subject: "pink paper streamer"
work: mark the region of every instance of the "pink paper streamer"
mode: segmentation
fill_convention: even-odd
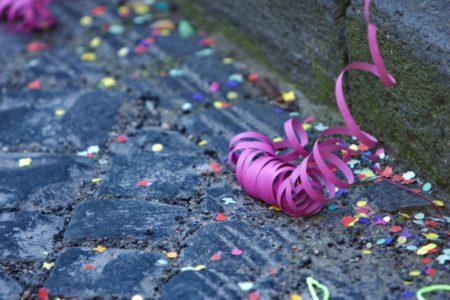
[[[26,31],[31,31],[49,28],[55,24],[55,19],[48,7],[48,5],[52,0],[0,0],[0,18],[5,18],[8,22],[10,27],[15,30]]]
[[[355,62],[348,65],[344,68],[337,78],[335,86],[336,102],[345,123],[343,127],[330,128],[322,132],[309,152],[306,148],[309,141],[307,134],[298,120],[290,118],[284,125],[286,139],[280,142],[273,142],[265,136],[257,132],[247,132],[241,133],[232,138],[229,144],[229,164],[235,168],[237,180],[246,192],[253,197],[261,200],[268,204],[280,207],[286,214],[297,217],[312,215],[320,211],[322,205],[334,197],[336,188],[348,189],[354,182],[354,176],[347,163],[353,155],[362,154],[358,151],[351,150],[345,140],[336,136],[354,136],[362,143],[371,148],[376,145],[377,139],[371,135],[361,130],[355,121],[346,103],[342,87],[342,83],[345,72],[357,70],[368,72],[381,79],[384,85],[390,87],[395,84],[395,80],[387,71],[380,53],[376,36],[377,27],[370,21],[369,14],[371,0],[364,0],[364,14],[367,24],[368,42],[373,63],[361,62]],[[372,155],[368,159],[377,159],[379,155]],[[338,171],[345,179],[335,176]],[[295,161],[303,158],[300,164],[296,165]],[[283,154],[279,154],[281,149]]]

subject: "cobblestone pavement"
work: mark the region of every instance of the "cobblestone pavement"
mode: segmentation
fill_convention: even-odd
[[[412,299],[420,287],[449,281],[449,219],[442,194],[428,192],[429,186],[390,157],[384,158],[378,167],[362,158],[351,162],[359,182],[350,190],[339,190],[336,198],[326,205],[320,214],[307,219],[294,219],[249,197],[240,189],[226,163],[227,141],[240,131],[259,130],[272,138],[281,137],[283,121],[294,115],[303,120],[302,109],[265,96],[247,62],[237,60],[203,31],[193,29],[173,5],[163,2],[145,1],[118,5],[110,1],[62,1],[53,7],[60,22],[54,31],[33,36],[0,32],[1,89],[0,119],[0,299],[53,299],[57,297],[143,299],[311,299],[305,279],[310,275],[328,288],[332,299]],[[325,127],[326,120],[303,124],[314,137]],[[441,299],[449,295],[434,293],[427,297]],[[417,195],[429,197],[433,203]]]

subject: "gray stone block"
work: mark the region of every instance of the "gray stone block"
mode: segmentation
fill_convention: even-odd
[[[134,295],[138,294],[146,298],[154,298],[155,289],[159,284],[162,279],[162,274],[166,267],[156,265],[157,260],[164,258],[160,253],[131,250],[109,249],[102,253],[97,253],[90,249],[82,248],[68,248],[59,257],[53,270],[48,280],[46,281],[45,286],[52,295],[57,295],[65,297],[75,297],[83,299],[96,297],[109,298],[113,297],[124,298],[130,298]],[[92,266],[92,269],[86,269],[86,265]]]
[[[229,299],[242,299],[239,294],[239,293],[234,290],[227,287],[227,281],[222,278],[217,274],[209,270],[205,270],[200,272],[188,271],[182,272],[178,274],[165,285],[164,284],[160,300],[181,299],[192,300],[209,299],[218,299],[222,300]]]
[[[19,299],[22,292],[22,288],[17,281],[16,281],[5,273],[1,271],[0,272],[0,300],[14,300]]]
[[[112,166],[107,175],[106,179],[101,185],[98,191],[98,195],[113,197],[115,196],[120,197],[126,196],[134,198],[156,199],[160,200],[165,199],[170,199],[174,200],[176,198],[187,199],[193,196],[198,190],[201,181],[200,176],[195,173],[195,166],[206,163],[202,157],[196,156],[161,156],[151,153],[143,155],[130,157],[117,155],[113,159]],[[149,180],[149,186],[139,186],[138,183],[143,180]]]
[[[38,94],[31,92],[15,93],[6,97],[5,105],[0,106],[0,131],[5,132],[0,137],[0,144],[12,146],[35,143],[55,148],[61,148],[65,144],[80,150],[92,145],[99,145],[105,142],[109,131],[115,119],[121,99],[120,94],[99,90],[83,90],[78,92],[69,90],[66,94],[57,91],[55,95],[44,92]],[[29,102],[25,105],[11,104],[18,97],[27,98],[18,101],[22,103]],[[63,109],[66,113],[62,116],[55,116],[56,109]],[[35,97],[39,97],[38,103],[30,104]]]
[[[46,253],[52,252],[53,238],[63,227],[64,218],[50,215],[44,215],[39,213],[23,212],[7,213],[0,214],[0,236],[2,236],[2,243],[0,243],[0,261],[44,261],[46,258]]]
[[[92,239],[122,239],[126,238],[143,240],[167,238],[175,234],[175,229],[179,224],[176,219],[187,215],[187,210],[181,207],[162,204],[155,204],[140,200],[88,200],[79,204],[76,208],[64,236],[64,240],[68,242],[77,242]]]
[[[37,154],[1,154],[0,159],[0,207],[4,209],[9,208],[19,208],[27,210],[38,210],[46,212],[62,209],[74,201],[80,183],[82,179],[88,177],[91,162],[84,159],[62,156],[56,156]],[[32,160],[31,165],[27,167],[18,167],[18,160],[29,156]]]
[[[427,206],[433,205],[428,201],[413,194],[413,193],[403,190],[395,186],[395,185],[383,182],[378,182],[368,187],[366,191],[366,195],[371,201],[373,203],[383,210],[389,212],[394,212],[398,211],[402,209]]]

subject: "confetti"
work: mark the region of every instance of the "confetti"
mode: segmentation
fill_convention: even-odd
[[[114,87],[116,84],[116,80],[114,78],[110,77],[106,77],[102,79],[101,82],[100,82],[103,87],[108,88]]]
[[[217,261],[221,259],[221,257],[220,253],[216,253],[212,255],[211,258],[212,261]]]
[[[292,294],[290,297],[290,300],[302,300],[302,297],[300,295],[296,294]]]
[[[171,251],[170,253],[169,251],[166,255],[169,259],[173,259],[177,258],[178,255],[177,252]]]
[[[288,91],[290,92],[286,92],[282,93],[282,97],[285,102],[291,102],[295,100],[296,99],[296,95],[294,91]]]
[[[44,262],[42,268],[48,270],[49,270],[53,268],[55,264],[54,262],[48,263],[50,262]]]
[[[168,261],[164,259],[159,259],[156,263],[156,265],[160,266],[164,266],[168,265]]]
[[[236,204],[234,203],[236,203],[233,198],[227,197],[223,198],[222,197],[222,201],[224,201],[224,205]]]
[[[99,37],[94,37],[89,43],[90,47],[93,48],[97,48],[101,45],[102,41],[103,40]]]
[[[138,187],[147,187],[151,185],[152,183],[152,181],[147,179],[142,180],[138,181],[139,182],[135,185]]]
[[[46,288],[39,288],[38,294],[39,296],[39,300],[48,300],[49,298],[49,294]]]
[[[357,204],[358,207],[363,207],[367,205],[367,201],[358,201]]]
[[[247,291],[251,290],[254,286],[255,285],[251,282],[239,282],[238,285],[242,291]]]
[[[142,295],[137,294],[135,295],[133,295],[131,299],[132,300],[144,300],[144,297],[140,296]]]
[[[82,54],[81,58],[82,60],[91,62],[96,61],[97,57],[95,53],[91,52],[87,52],[83,54]]]
[[[101,253],[105,252],[107,249],[107,248],[101,245],[98,245],[94,248],[92,249],[95,251]]]
[[[424,255],[428,253],[432,250],[436,248],[437,246],[437,245],[433,243],[430,243],[426,245],[421,247],[417,250],[417,254],[420,255]]]
[[[232,249],[231,254],[234,256],[239,256],[243,255],[243,250],[236,248],[234,249]]]
[[[94,266],[91,264],[87,264],[86,266],[85,264],[83,268],[86,270],[90,270],[94,269]]]
[[[228,220],[228,217],[225,215],[221,213],[218,213],[216,217],[216,221],[224,221]]]
[[[90,16],[83,16],[80,20],[80,24],[83,26],[90,26],[92,24],[93,20],[94,19]]]
[[[27,167],[31,165],[32,163],[32,158],[29,157],[25,158],[19,159],[18,164],[19,168]]]
[[[36,90],[41,89],[42,85],[41,86],[41,81],[39,80],[35,80],[33,81],[29,83],[28,82],[27,88],[31,90]]]
[[[152,146],[152,151],[155,152],[161,152],[164,148],[164,146],[162,144],[158,143],[154,144]]]

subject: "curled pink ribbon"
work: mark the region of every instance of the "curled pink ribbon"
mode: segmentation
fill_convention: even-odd
[[[14,30],[23,30],[27,31],[32,30],[37,30],[49,28],[55,24],[55,19],[48,7],[48,5],[52,0],[0,0],[0,18],[6,18]]]
[[[322,132],[314,143],[311,152],[306,149],[309,141],[307,133],[297,119],[289,119],[284,125],[286,139],[279,142],[273,142],[267,137],[257,132],[247,132],[241,133],[232,138],[229,144],[229,163],[235,170],[238,182],[248,194],[270,205],[279,206],[286,214],[297,217],[312,215],[320,211],[322,205],[334,197],[337,188],[347,189],[354,183],[354,176],[347,163],[353,155],[362,153],[351,149],[344,139],[335,136],[344,136],[355,137],[363,144],[370,148],[376,145],[377,139],[371,135],[361,130],[351,114],[345,100],[342,83],[345,72],[356,70],[368,72],[380,78],[384,85],[390,87],[396,83],[394,78],[387,71],[380,53],[376,36],[377,27],[370,20],[369,16],[370,0],[364,0],[364,13],[367,24],[368,42],[373,63],[361,62],[355,62],[346,66],[338,76],[335,85],[335,92],[337,105],[345,123],[343,127],[330,128]],[[378,159],[378,153],[366,157],[370,159]],[[293,165],[299,158],[304,158],[299,165]],[[337,177],[336,172],[342,176]]]

